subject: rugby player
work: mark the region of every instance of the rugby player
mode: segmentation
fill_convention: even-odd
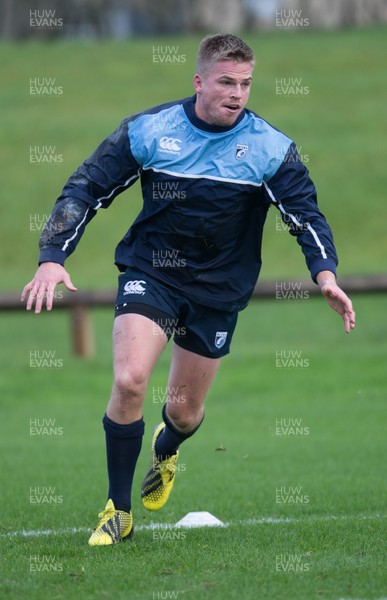
[[[292,140],[247,107],[255,61],[251,48],[235,35],[219,34],[204,38],[199,47],[197,67],[193,82],[196,95],[151,108],[124,119],[120,125],[70,177],[53,209],[40,240],[39,267],[32,281],[25,286],[21,298],[39,314],[45,301],[51,311],[55,287],[62,282],[71,292],[76,290],[63,263],[75,249],[85,229],[100,208],[107,208],[117,195],[141,179],[143,208],[116,249],[115,262],[120,272],[113,333],[114,373],[112,391],[102,423],[105,431],[109,487],[105,509],[99,514],[99,522],[88,541],[91,546],[110,545],[132,537],[133,529],[131,506],[132,483],[144,431],[142,408],[149,377],[169,339],[173,337],[173,352],[162,419],[153,434],[149,469],[142,483],[142,504],[149,510],[159,510],[166,502],[174,484],[179,447],[199,429],[204,417],[204,402],[224,355],[228,354],[239,311],[247,306],[260,272],[262,232],[269,207],[274,205],[301,247],[313,281],[318,284],[329,305],[342,316],[346,333],[355,327],[355,314],[350,300],[336,282],[337,257],[330,228],[317,205],[316,190]]]

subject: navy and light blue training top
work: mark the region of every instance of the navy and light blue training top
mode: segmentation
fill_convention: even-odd
[[[262,231],[269,206],[274,204],[300,245],[313,280],[321,270],[336,271],[337,259],[331,231],[317,204],[315,188],[292,140],[252,111],[245,109],[232,126],[223,127],[208,124],[197,117],[194,111],[196,96],[159,106],[124,119],[120,125],[70,177],[56,203],[40,240],[40,262],[52,261],[62,264],[75,249],[86,227],[99,208],[107,208],[116,196],[140,179],[144,202],[142,210],[116,249],[115,262],[121,272],[133,266],[180,290],[199,303],[225,310],[241,310],[248,302],[260,272]]]

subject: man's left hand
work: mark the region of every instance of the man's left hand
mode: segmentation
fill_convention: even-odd
[[[337,285],[335,275],[329,271],[323,271],[318,274],[316,278],[322,292],[331,308],[341,315],[343,319],[346,333],[350,333],[351,330],[355,328],[355,322],[356,316],[352,306],[352,303],[350,299],[341,288]]]

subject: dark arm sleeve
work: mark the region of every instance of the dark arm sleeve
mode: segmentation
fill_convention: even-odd
[[[112,134],[103,141],[95,151],[69,178],[56,202],[39,240],[40,254],[39,263],[51,261],[59,263],[63,265],[66,259],[75,249],[87,225],[95,215],[98,208],[107,208],[117,195],[129,187],[138,179],[141,167],[135,160],[131,151],[128,135],[128,125],[129,119],[125,119]]]
[[[320,211],[317,204],[317,196],[315,187],[309,176],[308,170],[302,162],[294,143],[292,143],[287,152],[281,165],[273,177],[264,183],[264,188],[269,200],[280,212],[282,219],[288,226],[290,234],[296,237],[298,242],[301,247],[313,280],[316,282],[316,275],[323,270],[328,270],[335,273],[338,261],[331,230],[324,216]]]

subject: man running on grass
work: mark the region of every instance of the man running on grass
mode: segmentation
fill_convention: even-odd
[[[204,418],[204,402],[223,356],[228,354],[239,311],[247,306],[260,271],[262,232],[268,208],[275,206],[302,248],[311,275],[332,308],[342,316],[347,334],[355,325],[355,314],[350,300],[335,282],[337,258],[330,228],[317,206],[314,186],[292,140],[247,108],[255,60],[252,50],[237,36],[220,34],[207,37],[200,44],[194,84],[195,96],[163,104],[126,118],[69,179],[56,203],[40,240],[40,265],[33,279],[23,289],[22,300],[27,299],[27,310],[41,311],[45,297],[47,310],[51,310],[55,288],[61,282],[72,292],[76,289],[63,265],[66,259],[75,249],[86,227],[100,207],[107,208],[116,196],[140,179],[144,203],[142,210],[116,249],[115,262],[120,272],[113,333],[114,381],[103,424],[105,430],[109,487],[107,504],[89,540],[91,546],[113,544],[132,536],[131,487],[144,431],[142,408],[149,377],[168,340],[173,336],[173,353],[167,389],[171,391],[163,408],[162,418],[153,435],[149,470],[142,483],[142,501],[145,508],[156,511],[166,503],[173,485],[180,445],[198,430]]]

